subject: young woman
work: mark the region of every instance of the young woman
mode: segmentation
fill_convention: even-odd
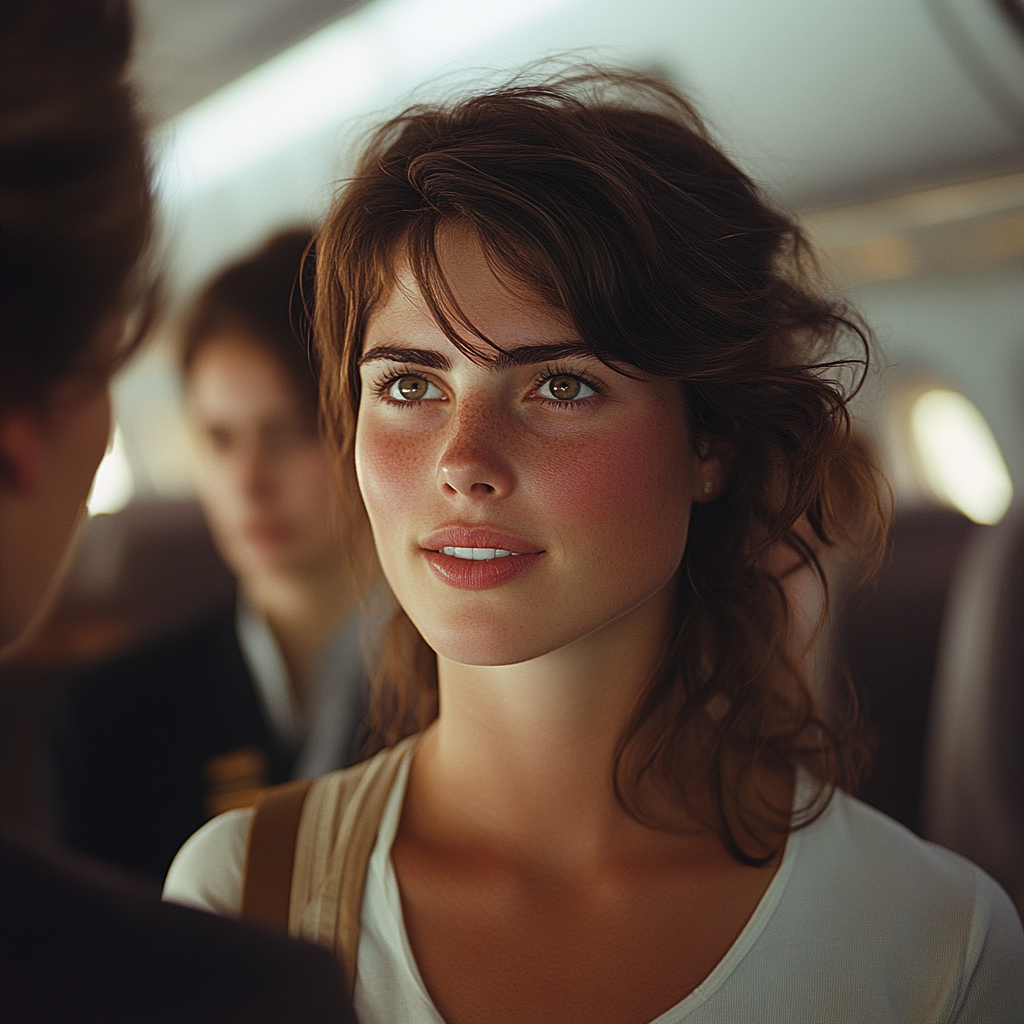
[[[690,104],[656,81],[583,69],[534,86],[517,84],[442,107],[412,109],[378,131],[319,234],[316,326],[326,417],[334,430],[343,477],[356,477],[382,567],[398,601],[376,683],[371,761],[313,784],[300,808],[282,921],[346,955],[360,1020],[429,1022],[1010,1020],[1024,1010],[1024,938],[1005,893],[973,866],[916,838],[845,794],[857,756],[852,739],[814,702],[788,592],[826,546],[877,549],[884,528],[876,469],[850,438],[849,397],[866,359],[866,328],[817,284],[801,233],[715,146]],[[165,893],[227,914],[248,912],[264,870],[264,812],[227,814],[191,839],[172,868]]]

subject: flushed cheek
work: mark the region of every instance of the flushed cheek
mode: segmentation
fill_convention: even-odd
[[[430,460],[423,439],[413,432],[384,428],[373,422],[372,418],[361,418],[358,425],[355,452],[356,472],[361,493],[375,531],[385,527],[390,522],[398,525],[404,522],[420,488],[428,484]]]
[[[577,445],[552,445],[536,453],[533,476],[534,499],[549,523],[566,525],[565,541],[574,548],[589,544],[596,559],[612,559],[621,563],[616,569],[627,574],[656,568],[657,563],[676,563],[684,545],[689,514],[689,497],[685,487],[689,453],[661,443],[657,431],[640,429],[634,431],[613,431],[599,437],[589,437]]]

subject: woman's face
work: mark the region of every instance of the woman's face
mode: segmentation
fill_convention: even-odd
[[[221,555],[243,580],[255,581],[268,574],[315,574],[336,564],[338,555],[330,517],[330,465],[309,413],[285,369],[263,344],[243,334],[224,334],[210,338],[198,353],[188,375],[186,408],[196,442],[196,486]]]
[[[588,355],[570,324],[537,300],[511,292],[491,274],[475,241],[459,234],[451,238],[444,267],[461,307],[478,329],[512,355],[480,366],[453,347],[429,315],[409,274],[369,322],[361,363],[362,393],[355,448],[357,474],[385,575],[403,607],[428,643],[444,658],[463,664],[498,665],[524,662],[575,642],[643,603],[674,577],[684,551],[691,505],[702,466],[691,446],[680,388],[669,379],[630,379]]]

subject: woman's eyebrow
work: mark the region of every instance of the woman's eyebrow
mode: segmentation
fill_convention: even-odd
[[[486,361],[496,370],[529,365],[570,357],[584,357],[593,358],[593,352],[581,342],[565,342],[567,343],[518,346],[507,351],[498,351],[493,359]],[[366,351],[359,361],[360,366],[375,361],[388,361],[414,364],[447,371],[451,369],[451,363],[447,356],[438,351],[386,346],[376,346]]]
[[[376,346],[365,352],[359,360],[359,366],[376,361],[390,361],[400,363],[410,363],[442,370],[450,370],[451,362],[443,353],[433,350],[426,350],[385,346]]]
[[[576,341],[557,344],[526,345],[513,348],[506,352],[499,352],[493,362],[496,369],[528,365],[560,359],[574,357],[594,358],[593,351],[581,342]]]

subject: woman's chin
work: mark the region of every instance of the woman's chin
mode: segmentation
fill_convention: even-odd
[[[566,636],[563,629],[556,633],[529,628],[524,623],[478,622],[463,621],[453,624],[417,623],[417,627],[430,647],[442,658],[452,663],[469,666],[492,667],[515,665],[534,660],[572,643],[576,635]]]
[[[511,666],[531,661],[549,652],[526,653],[522,651],[509,649],[491,649],[487,650],[475,649],[466,650],[464,645],[459,649],[447,653],[440,651],[436,652],[440,657],[451,663],[465,666],[482,668]]]

